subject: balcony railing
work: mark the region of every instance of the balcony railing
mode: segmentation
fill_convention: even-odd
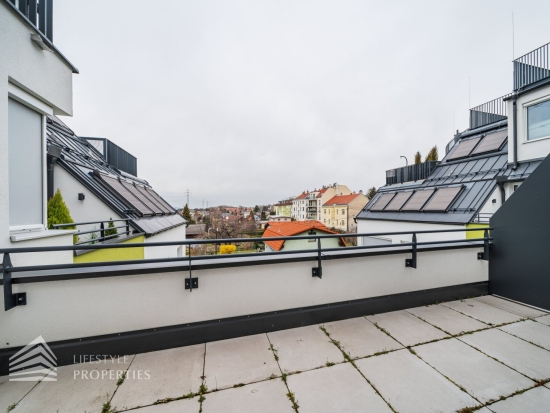
[[[429,161],[419,164],[415,164],[407,166],[386,171],[386,184],[389,185],[401,183],[426,179],[433,171],[439,162],[437,161]]]
[[[503,100],[512,94],[505,95],[470,109],[470,129],[475,129],[479,127],[503,120],[507,119],[507,103]]]
[[[541,80],[550,77],[550,72],[549,43],[518,58],[513,61],[514,79],[514,90],[517,90],[523,87]]]
[[[86,230],[81,231],[77,229],[76,235],[79,239],[75,243],[75,245],[95,244],[109,240],[115,239],[123,235],[127,237],[131,235],[133,230],[130,229],[130,219],[121,219],[119,220],[111,220],[61,224],[56,224],[51,226],[55,229],[61,229],[81,226],[85,226]],[[114,223],[124,222],[124,225],[115,226]],[[86,239],[81,240],[79,236],[88,235]],[[109,223],[113,223],[113,227],[108,227]],[[87,229],[92,225],[92,229]],[[118,231],[123,228],[123,231]]]
[[[17,7],[20,12],[45,36],[53,43],[53,0],[7,0]]]

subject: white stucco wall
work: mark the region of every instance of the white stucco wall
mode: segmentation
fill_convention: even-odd
[[[517,139],[518,160],[519,162],[533,159],[544,158],[550,153],[550,138],[548,138],[532,141],[527,141],[527,107],[540,102],[550,99],[550,84],[549,86],[541,87],[519,96],[517,100],[517,121],[518,125],[517,130]],[[508,146],[508,161],[513,162],[514,151],[512,138],[513,134],[513,102],[508,100],[508,129],[509,133]]]
[[[498,186],[497,186],[480,211],[480,214],[494,214],[502,205],[502,198],[501,191]],[[493,200],[495,200],[494,204]]]
[[[71,237],[46,238],[42,241],[21,241],[16,245],[11,243],[9,229],[9,204],[8,147],[8,83],[15,85],[43,103],[52,108],[54,114],[67,115],[72,114],[72,68],[54,52],[42,51],[30,38],[33,29],[21,21],[12,9],[2,1],[0,5],[0,247],[16,246],[20,247],[33,245],[38,242],[50,245],[67,240]],[[46,165],[43,169],[45,174]]]
[[[146,238],[145,243],[176,241],[185,240],[186,236],[186,225],[181,225],[181,226],[165,231],[153,236]],[[167,258],[178,257],[178,246],[161,246],[159,247],[145,247],[144,255],[144,259]],[[185,246],[181,247],[181,257],[186,255]]]
[[[466,227],[463,225],[452,225],[436,224],[413,222],[391,221],[375,220],[367,220],[357,219],[358,228],[356,233],[372,233],[389,232],[412,231],[435,230],[452,230]],[[417,242],[429,241],[462,239],[466,239],[466,232],[459,232],[455,233],[417,234]],[[403,235],[382,235],[383,238],[391,239],[393,244],[398,244],[402,242],[412,242],[412,235],[405,234]],[[358,240],[358,245],[363,245],[361,236]]]
[[[149,274],[14,285],[15,292],[26,291],[28,305],[10,310],[0,317],[1,347],[25,345],[40,334],[47,341],[68,339],[188,323],[352,300],[488,280],[488,263],[476,257],[482,248],[419,252],[417,269],[406,268],[404,263],[409,253],[329,260],[323,261],[323,279],[311,277],[312,262],[273,264],[194,271],[194,276],[199,277],[199,287],[191,293],[184,289],[184,278],[188,276],[188,272]]]

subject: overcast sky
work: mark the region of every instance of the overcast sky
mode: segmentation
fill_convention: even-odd
[[[345,184],[355,191],[385,184],[385,170],[404,165],[403,154],[411,161],[417,149],[424,155],[436,144],[442,153],[454,130],[468,127],[468,108],[509,93],[512,87],[512,11],[515,19],[515,58],[550,41],[550,1],[329,1],[145,1],[55,0],[54,5],[54,43],[81,72],[74,76],[74,117],[62,119],[79,135],[106,137],[138,158],[138,174],[175,206],[184,205],[186,188],[192,192],[190,206],[227,204],[240,205],[268,204],[332,182]]]

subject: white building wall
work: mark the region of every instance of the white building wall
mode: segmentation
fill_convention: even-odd
[[[14,292],[27,292],[27,306],[14,308],[0,317],[1,348],[25,345],[41,334],[47,342],[167,326],[339,302],[484,281],[488,281],[488,262],[476,258],[482,247],[437,251],[419,252],[417,269],[406,268],[404,264],[410,253],[329,260],[323,261],[323,280],[311,276],[312,261],[215,269],[194,271],[192,276],[199,277],[199,287],[191,293],[184,289],[184,278],[188,276],[188,271],[72,280],[14,285]]]
[[[516,103],[517,109],[517,138],[518,162],[534,159],[545,158],[550,152],[550,137],[538,140],[530,141],[527,140],[527,107],[541,102],[550,99],[550,84],[549,86],[541,87],[519,96]],[[514,155],[513,138],[514,123],[513,116],[513,103],[510,99],[508,102],[508,160],[512,164]]]
[[[405,231],[416,231],[439,230],[452,230],[465,228],[465,225],[436,224],[413,222],[375,220],[374,220],[357,219],[357,233],[364,233],[396,232]],[[457,232],[454,233],[417,234],[417,242],[432,241],[447,240],[466,239],[466,232]],[[404,242],[408,243],[412,241],[412,234],[406,234],[402,235],[384,235],[379,237],[391,240],[392,244],[398,244]],[[363,240],[360,236],[358,240],[358,245],[362,245]]]
[[[159,247],[145,247],[144,256],[145,259],[165,258],[171,258],[179,256],[186,256],[186,246],[161,246]],[[145,243],[181,241],[186,239],[186,225],[182,225],[177,227],[160,233],[145,239]]]
[[[72,68],[54,52],[43,51],[30,38],[31,33],[36,32],[29,25],[24,23],[6,2],[0,0],[0,247],[20,247],[34,245],[37,241],[20,241],[16,245],[11,243],[9,225],[8,126],[8,84],[11,83],[41,102],[42,105],[49,106],[54,114],[63,115],[71,115],[73,110],[72,103]],[[46,238],[42,241],[50,245],[54,242],[65,242],[72,243],[71,237],[63,236],[53,241],[54,238]],[[44,174],[46,170],[46,165],[42,165]]]

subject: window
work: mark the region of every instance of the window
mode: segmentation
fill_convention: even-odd
[[[338,214],[338,210],[336,208],[336,214]]]
[[[308,233],[308,235],[316,235],[316,234],[315,230],[310,230]],[[316,239],[309,239],[308,242],[316,242]]]
[[[12,230],[22,229],[43,228],[44,224],[44,150],[44,123],[42,114],[10,97],[8,101],[8,164],[9,186],[9,225]]]
[[[342,225],[344,225],[344,221],[342,219],[341,224]]]
[[[345,215],[345,214],[344,210],[345,211],[343,208],[341,214],[344,215]]]
[[[533,140],[550,137],[550,100],[526,108],[527,110],[527,123],[528,127],[527,136],[527,140]]]

